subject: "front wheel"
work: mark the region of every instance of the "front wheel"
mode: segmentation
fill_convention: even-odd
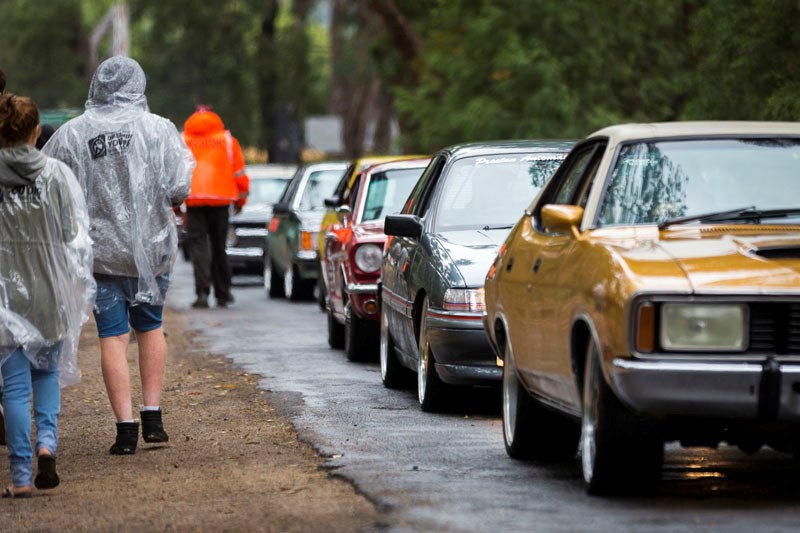
[[[418,372],[417,376],[418,398],[422,410],[426,412],[437,412],[443,409],[448,393],[448,386],[442,382],[435,369],[435,361],[427,333],[427,319],[428,301],[425,297],[421,310],[420,329],[418,343]]]
[[[263,276],[265,289],[267,294],[270,298],[278,298],[284,296],[284,281],[275,268],[269,257],[265,255],[264,262],[264,272]]]
[[[344,328],[338,321],[334,315],[332,308],[327,310],[327,320],[328,342],[329,347],[333,349],[341,349],[345,346],[344,333]]]
[[[517,459],[572,459],[575,455],[579,438],[579,425],[540,405],[526,390],[520,382],[516,363],[508,340],[504,350],[504,361],[502,386],[503,430],[506,453],[511,457]]]
[[[600,366],[600,352],[595,342],[590,341],[585,360],[581,433],[581,447],[582,469],[588,492],[594,495],[606,495],[626,493],[639,494],[653,490],[659,480],[663,458],[663,441],[654,422],[636,415],[620,402],[606,382]]]

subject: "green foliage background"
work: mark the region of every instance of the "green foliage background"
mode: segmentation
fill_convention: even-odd
[[[618,122],[700,119],[800,120],[800,33],[795,29],[800,19],[800,2],[792,0],[394,0],[422,42],[421,54],[409,62],[399,55],[387,37],[377,39],[368,54],[348,49],[333,68],[376,73],[394,97],[405,150],[429,151],[454,142],[521,137],[583,137],[595,129]],[[210,103],[244,144],[264,144],[257,73],[268,61],[277,66],[278,81],[274,91],[278,98],[294,102],[300,116],[327,112],[331,67],[328,29],[318,24],[299,29],[292,19],[289,0],[282,1],[274,48],[260,46],[264,3],[258,0],[198,2],[191,0],[130,0],[132,55],[141,62],[148,76],[148,99],[153,111],[171,118],[179,127],[198,103]],[[33,96],[42,108],[82,107],[90,75],[86,66],[86,36],[114,0],[1,0],[0,5],[0,67],[7,72],[9,90]]]

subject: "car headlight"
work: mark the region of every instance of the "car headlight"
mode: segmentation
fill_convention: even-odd
[[[748,314],[746,305],[735,304],[665,303],[661,306],[660,333],[660,342],[663,349],[669,351],[744,351],[747,346],[747,328]]]
[[[382,260],[382,248],[375,244],[365,244],[356,248],[354,255],[354,261],[357,268],[366,273],[372,273],[377,271],[381,268]]]
[[[444,309],[452,311],[481,312],[485,311],[485,301],[484,288],[470,289],[450,288],[445,292],[444,299]]]

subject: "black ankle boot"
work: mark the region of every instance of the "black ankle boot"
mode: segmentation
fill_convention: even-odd
[[[156,411],[141,411],[140,414],[142,422],[142,431],[144,441],[148,443],[161,443],[168,442],[169,438],[163,427],[161,410]]]
[[[117,430],[116,440],[109,450],[110,454],[119,455],[134,454],[136,450],[138,440],[139,422],[124,422],[116,424]]]

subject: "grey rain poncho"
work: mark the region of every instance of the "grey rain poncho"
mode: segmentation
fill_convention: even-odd
[[[92,244],[88,234],[89,218],[85,200],[75,177],[65,164],[43,155],[31,145],[0,149],[0,365],[19,347],[37,369],[59,368],[59,381],[63,387],[80,381],[80,373],[77,363],[77,349],[81,326],[88,320],[96,286],[92,275]]]
[[[170,208],[181,204],[189,192],[194,159],[172,122],[147,111],[144,72],[135,60],[119,56],[104,61],[97,69],[91,82],[85,113],[60,127],[43,149],[45,153],[66,163],[75,173],[86,197],[91,222],[90,235],[94,242],[94,273],[139,278],[138,291],[134,305],[138,303],[163,304],[164,298],[155,279],[170,273],[177,254],[177,238],[174,215]]]

